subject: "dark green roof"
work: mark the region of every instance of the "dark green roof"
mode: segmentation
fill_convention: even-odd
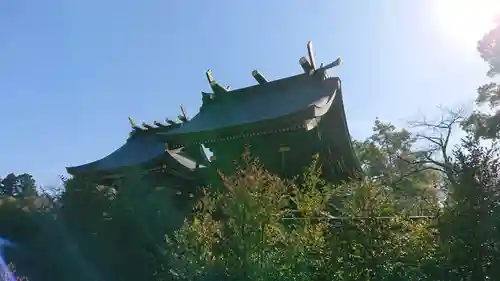
[[[113,171],[118,169],[150,163],[166,157],[168,161],[178,164],[192,170],[196,168],[196,158],[202,158],[202,151],[200,147],[199,151],[200,155],[188,155],[180,149],[173,151],[166,151],[164,141],[153,133],[142,132],[136,135],[132,135],[125,144],[107,156],[99,160],[86,164],[67,168],[68,173],[73,175],[78,174],[82,174],[94,172]],[[198,150],[189,150],[195,152]],[[198,163],[202,165],[207,163]]]
[[[172,136],[198,133],[246,125],[284,117],[289,117],[299,114],[305,119],[321,116],[328,111],[340,83],[339,78],[327,78],[323,75],[302,74],[278,80],[249,87],[210,95],[214,97],[204,101],[199,113],[188,122],[177,128],[158,134],[166,136]]]
[[[340,179],[357,178],[361,176],[363,172],[359,160],[356,155],[353,147],[350,133],[348,127],[343,100],[342,89],[339,88],[331,105],[330,110],[323,116],[319,126],[321,133],[322,139],[328,146],[329,153],[326,153],[329,159],[327,168],[336,170],[336,178]]]

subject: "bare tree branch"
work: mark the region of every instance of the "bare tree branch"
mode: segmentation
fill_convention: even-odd
[[[433,170],[445,174],[452,183],[455,182],[454,176],[455,174],[451,158],[449,155],[449,150],[450,140],[454,131],[459,124],[465,120],[465,113],[464,109],[452,110],[447,108],[439,107],[442,113],[440,119],[435,121],[430,121],[424,118],[422,120],[409,122],[410,127],[419,131],[415,133],[415,140],[423,142],[426,147],[422,150],[413,153],[408,158],[400,157],[401,160],[414,167],[410,173],[415,173],[427,170]]]

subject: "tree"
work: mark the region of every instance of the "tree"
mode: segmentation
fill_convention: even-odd
[[[417,141],[421,138],[405,129],[398,130],[395,126],[389,123],[384,123],[377,119],[374,124],[372,136],[362,142],[355,141],[354,145],[365,172],[369,179],[378,181],[392,190],[391,196],[393,196],[398,203],[396,207],[399,211],[417,214],[428,213],[435,208],[437,201],[437,193],[436,184],[440,179],[436,171],[428,167],[420,162],[425,154],[421,151],[417,150]]]
[[[391,214],[393,202],[386,187],[370,181],[356,182],[335,187],[324,184],[315,161],[296,182],[286,182],[267,172],[257,163],[247,158],[234,176],[223,179],[227,192],[209,192],[199,200],[193,220],[186,220],[182,228],[167,237],[167,257],[173,278],[177,280],[395,280],[424,280],[430,278],[435,260],[436,237],[426,221],[413,221],[398,217],[382,217]],[[335,202],[337,211],[332,214],[330,205]]]
[[[32,175],[25,173],[22,174],[17,176],[17,178],[19,189],[19,194],[21,194],[25,196],[29,196],[37,194],[36,193],[36,182]]]
[[[92,267],[93,271],[87,271],[83,277],[93,280],[109,279],[126,280],[158,280],[158,275],[164,271],[164,236],[182,225],[183,220],[189,214],[178,207],[179,196],[177,196],[168,176],[162,175],[154,176],[164,178],[165,182],[159,182],[148,177],[143,176],[140,170],[131,168],[124,171],[124,178],[117,181],[114,187],[96,184],[91,178],[84,178],[76,177],[65,181],[65,189],[58,202],[61,206],[58,210],[58,227],[54,227],[54,231],[63,232],[65,237],[71,237],[70,241],[61,241],[65,248],[70,248],[72,253],[68,258],[77,255],[70,266],[79,270]],[[133,271],[124,271],[123,268],[133,268]],[[190,202],[183,202],[188,206]]]
[[[303,177],[308,184],[296,185],[286,182],[264,170],[257,162],[246,155],[236,175],[231,177],[223,177],[224,191],[206,192],[196,206],[194,218],[186,221],[183,227],[173,235],[168,236],[167,245],[171,253],[168,257],[174,278],[180,280],[314,280],[327,277],[324,264],[325,257],[329,254],[324,234],[328,228],[325,222],[312,220],[327,209],[330,190],[315,174],[306,173]]]
[[[447,280],[500,280],[500,270],[493,265],[500,264],[500,162],[498,149],[495,145],[489,148],[480,145],[479,141],[470,136],[463,140],[462,147],[455,150],[454,169],[456,173],[456,180],[449,190],[446,206],[440,220],[439,228],[440,232],[440,239],[445,259],[442,266],[447,269]]]
[[[13,196],[30,196],[36,194],[36,182],[32,175],[26,173],[18,175],[14,174],[15,173],[10,173],[1,181],[0,186],[1,189],[0,194],[4,195]]]
[[[1,181],[2,193],[3,195],[14,196],[18,191],[18,182],[16,174],[10,173]]]
[[[9,194],[3,194],[6,196],[0,196],[0,226],[0,237],[10,240],[15,246],[6,250],[4,258],[8,261],[16,264],[17,274],[25,275],[32,279],[55,280],[68,280],[68,272],[64,270],[68,267],[67,260],[67,255],[61,251],[61,237],[54,230],[54,226],[57,226],[54,205],[51,198],[38,196],[35,194],[27,196],[13,192],[14,188],[9,188]],[[3,181],[9,186],[21,189],[22,177],[17,176],[13,177],[12,175],[7,177],[13,181]],[[26,180],[27,186],[34,184],[34,181],[30,181]],[[32,179],[30,176],[24,179]]]
[[[391,195],[395,198],[397,211],[417,215],[423,214],[428,215],[434,215],[438,210],[439,202],[446,193],[449,186],[456,184],[457,176],[454,166],[454,160],[452,141],[455,132],[466,119],[464,109],[451,110],[440,106],[441,113],[440,117],[434,120],[426,118],[409,122],[410,129],[397,129],[394,125],[376,120],[373,128],[374,134],[363,142],[355,142],[355,147],[369,179],[378,181],[392,190]]]
[[[477,138],[494,139],[500,137],[500,113],[499,109],[500,101],[500,84],[493,81],[478,87],[477,93],[476,104],[483,107],[473,112],[463,124],[464,129],[475,134]],[[477,44],[477,49],[482,59],[487,63],[489,68],[486,75],[491,78],[497,77],[500,73],[500,18],[498,18],[496,27],[485,34]]]
[[[464,118],[465,114],[463,110],[452,110],[441,108],[442,113],[438,120],[430,121],[424,118],[423,120],[410,122],[410,126],[415,130],[419,130],[414,133],[416,140],[420,142],[422,148],[414,153],[416,155],[415,159],[404,159],[404,161],[418,167],[416,171],[423,170],[434,170],[445,176],[440,186],[446,188],[448,181],[456,185],[455,180],[456,174],[453,167],[454,159],[452,155],[452,148],[450,145],[454,132],[460,124],[464,122]]]

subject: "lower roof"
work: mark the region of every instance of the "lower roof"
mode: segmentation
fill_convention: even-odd
[[[143,134],[130,137],[125,144],[107,156],[99,160],[85,164],[66,168],[68,173],[73,175],[109,171],[145,164],[166,157],[170,160],[189,169],[196,169],[196,161],[189,156],[182,152],[182,150],[170,151],[166,151],[164,141],[154,134]]]

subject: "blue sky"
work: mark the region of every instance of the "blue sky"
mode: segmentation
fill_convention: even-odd
[[[343,64],[329,73],[342,77],[349,127],[355,138],[363,138],[369,134],[375,117],[398,124],[421,113],[434,115],[436,104],[456,105],[473,101],[476,87],[484,80],[485,66],[474,49],[475,38],[468,44],[455,39],[438,25],[431,0],[413,1],[380,0],[352,1],[161,1],[157,0],[139,1],[56,0],[50,1],[3,0],[0,6],[0,177],[10,172],[33,174],[39,183],[50,185],[57,182],[58,175],[65,173],[64,167],[81,164],[105,156],[124,142],[130,129],[127,118],[130,114],[138,121],[149,121],[178,116],[180,104],[184,103],[190,116],[198,111],[201,101],[201,91],[209,89],[204,73],[207,68],[212,69],[215,79],[235,89],[254,84],[250,71],[257,68],[269,79],[277,79],[302,72],[297,60],[306,53],[307,40],[313,40],[318,62],[329,62],[342,55]]]

